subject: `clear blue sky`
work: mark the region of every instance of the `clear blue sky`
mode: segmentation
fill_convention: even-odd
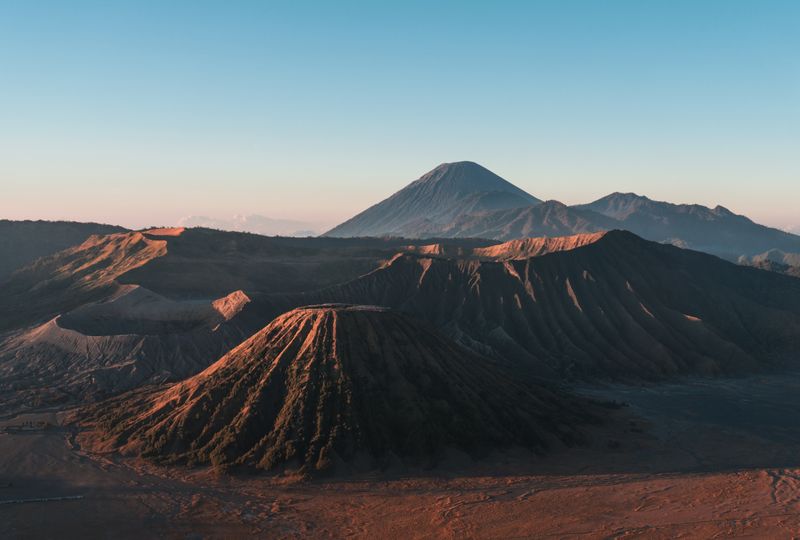
[[[239,213],[335,222],[384,197],[443,161],[474,160],[541,198],[583,203],[613,191],[635,191],[658,199],[723,205],[773,225],[800,225],[800,1],[638,1],[467,2],[404,1],[338,2],[73,1],[0,1],[0,217],[63,218],[116,222],[131,226],[173,222],[187,213],[220,216]]]

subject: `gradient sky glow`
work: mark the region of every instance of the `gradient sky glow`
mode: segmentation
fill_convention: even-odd
[[[188,213],[215,216],[256,213],[274,217],[336,223],[393,192],[443,161],[475,160],[539,198],[585,203],[613,191],[634,191],[657,199],[725,206],[772,226],[800,226],[800,1],[609,0],[532,2],[408,1],[335,2],[85,1],[0,0],[0,217],[93,220],[138,227],[173,223]]]

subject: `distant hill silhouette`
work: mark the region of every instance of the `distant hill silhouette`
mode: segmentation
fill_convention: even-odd
[[[67,248],[80,244],[90,236],[96,234],[107,234],[125,231],[124,227],[94,223],[85,223],[65,221],[22,221],[0,220],[0,283],[4,280],[9,274],[41,257],[47,256]]]
[[[675,204],[657,201],[631,193],[614,193],[589,204],[568,206],[556,201],[541,202],[480,166],[469,162],[442,165],[393,195],[328,232],[327,236],[405,236],[411,238],[483,238],[503,241],[528,237],[569,235],[617,229],[628,230],[646,239],[707,252],[736,262],[741,256],[751,257],[776,248],[788,253],[800,253],[800,236],[758,224],[721,206],[710,208],[701,205]]]

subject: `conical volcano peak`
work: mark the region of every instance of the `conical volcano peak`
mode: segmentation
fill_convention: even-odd
[[[512,193],[533,199],[531,196],[488,169],[474,162],[468,161],[458,161],[460,162],[445,163],[441,164],[421,177],[413,184],[430,185],[435,185],[452,190],[454,195],[463,195],[469,193],[498,191]]]
[[[357,236],[415,236],[420,227],[435,224],[445,224],[460,216],[472,213],[524,207],[539,204],[539,200],[479,164],[467,160],[453,163],[443,163],[384,200],[357,215],[326,233],[326,236],[348,237]]]
[[[576,426],[592,418],[585,403],[525,381],[487,359],[465,349],[405,315],[381,307],[327,304],[297,308],[284,314],[200,374],[158,392],[121,399],[98,411],[99,436],[103,444],[163,461],[252,467],[259,469],[300,468],[309,472],[355,461],[381,467],[397,458],[427,465],[435,462],[447,447],[478,455],[497,448],[521,446],[541,451],[554,436],[570,444],[582,438]]]

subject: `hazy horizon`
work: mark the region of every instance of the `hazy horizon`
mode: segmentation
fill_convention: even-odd
[[[7,5],[0,26],[0,146],[5,150],[0,165],[0,218],[99,221],[135,228],[173,224],[192,214],[221,220],[245,214],[316,223],[322,228],[339,223],[398,190],[442,162],[469,160],[478,162],[538,198],[582,204],[616,191],[632,192],[675,203],[720,204],[755,221],[780,228],[800,227],[796,205],[800,197],[800,61],[797,28],[800,4],[789,2],[721,2],[619,3],[611,10],[593,2],[472,4],[460,2],[384,4],[355,2],[278,5],[244,1],[227,8],[200,3],[49,3]]]
[[[232,222],[242,218],[265,218],[278,221],[298,221],[298,230],[313,230],[320,233],[346,220],[404,187],[430,169],[428,169],[402,183],[382,194],[376,194],[374,199],[361,198],[362,202],[343,207],[336,213],[320,214],[296,212],[268,214],[259,210],[251,201],[241,206],[252,211],[236,211],[235,207],[229,206],[228,213],[214,212],[191,212],[189,208],[185,214],[164,212],[163,217],[124,219],[116,219],[106,210],[100,209],[95,213],[78,213],[61,210],[49,215],[33,214],[24,209],[14,209],[4,201],[0,201],[0,219],[29,220],[43,219],[56,221],[61,220],[106,223],[133,229],[140,229],[153,226],[176,226],[185,225],[187,220],[193,218],[202,218],[218,222],[228,221]],[[569,205],[588,203],[615,192],[631,192],[656,200],[679,204],[701,204],[712,208],[721,204],[735,213],[745,215],[758,223],[795,233],[800,235],[800,218],[783,218],[766,212],[763,219],[732,206],[713,200],[706,201],[688,200],[669,200],[634,190],[618,189],[598,194],[590,198],[566,198],[555,196],[546,196],[539,192],[533,192],[522,184],[504,176],[509,181],[542,200],[558,200]],[[136,215],[148,216],[148,208],[136,209],[127,208]],[[215,226],[221,229],[240,230],[236,227]],[[186,226],[193,226],[197,224],[190,223]],[[491,167],[486,167],[495,172]]]

